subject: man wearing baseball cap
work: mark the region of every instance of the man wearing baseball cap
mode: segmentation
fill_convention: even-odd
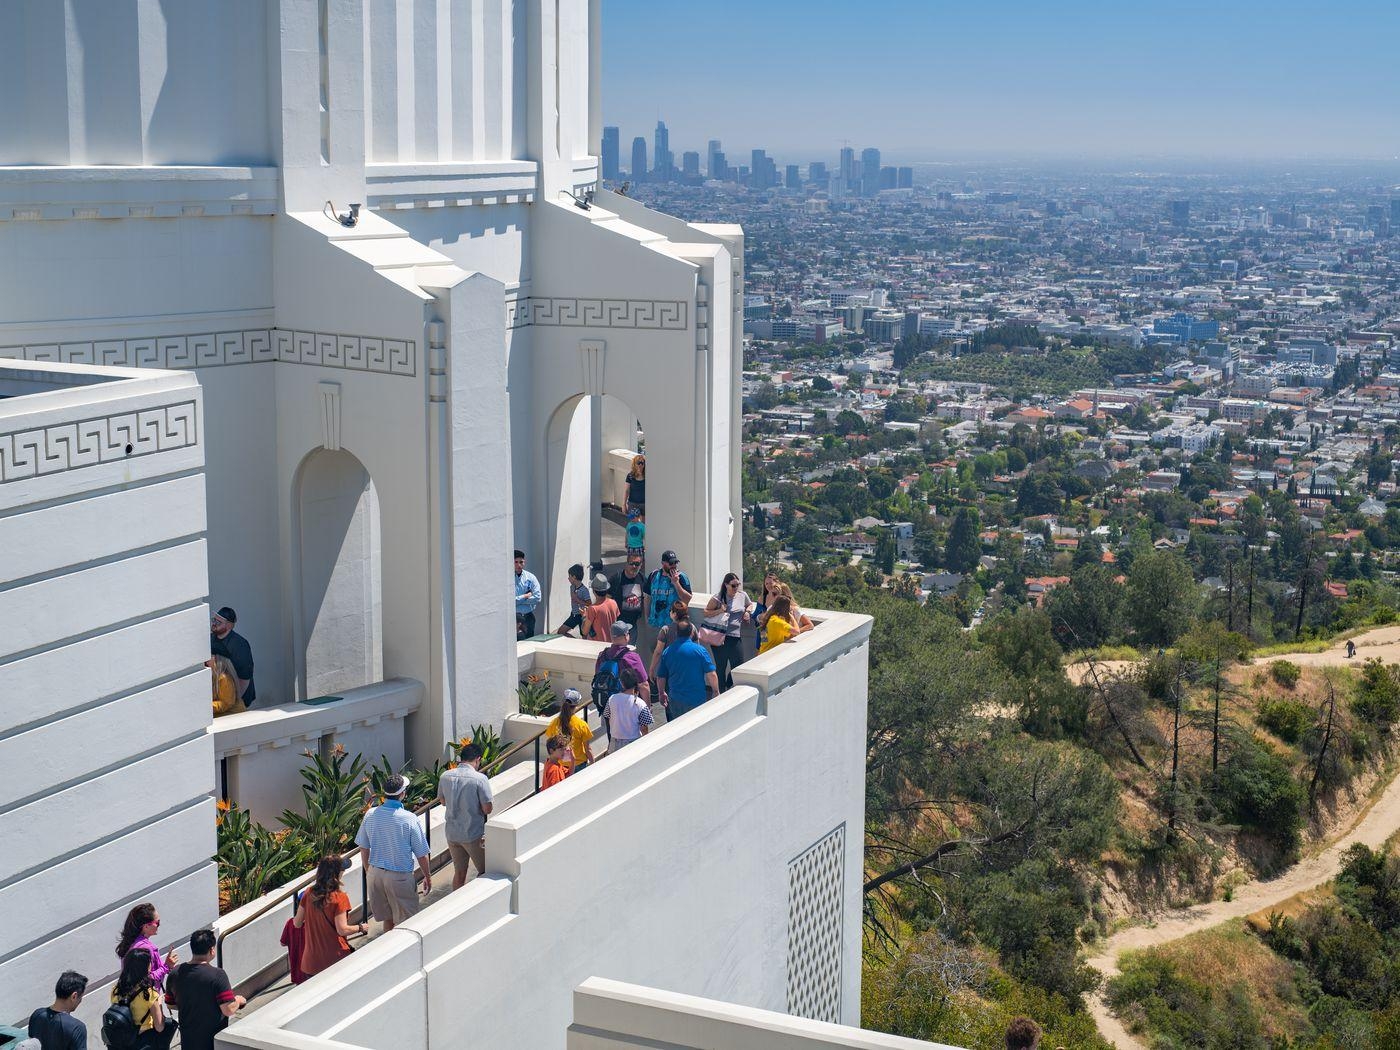
[[[670,611],[673,602],[678,601],[688,604],[692,596],[693,588],[687,575],[680,570],[680,561],[677,552],[668,549],[661,554],[661,566],[649,575],[643,588],[647,609],[647,622],[653,635],[670,623]]]
[[[408,786],[407,778],[396,774],[389,777],[385,786],[385,801],[365,814],[355,838],[367,873],[369,904],[373,916],[382,920],[386,933],[420,910],[414,874],[415,863],[423,874],[423,893],[430,893],[432,884],[428,844],[418,818],[404,808],[402,800]]]
[[[237,680],[237,688],[245,707],[252,708],[256,694],[253,678],[254,663],[250,645],[247,640],[233,629],[237,621],[237,614],[231,607],[223,606],[211,618],[210,650],[212,656],[224,656],[232,663]]]

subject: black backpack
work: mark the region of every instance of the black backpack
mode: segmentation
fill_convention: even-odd
[[[630,651],[629,647],[616,654],[614,658],[603,661],[597,668],[591,684],[591,697],[597,707],[601,718],[604,713],[609,699],[613,694],[622,690],[620,674],[623,653]]]
[[[129,1050],[136,1045],[139,1035],[139,1030],[128,1002],[114,1001],[103,1014],[101,1020],[101,1037],[104,1044],[111,1050]]]

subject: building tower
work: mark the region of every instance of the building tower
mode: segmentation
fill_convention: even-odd
[[[874,196],[879,187],[881,164],[881,154],[878,148],[866,148],[861,155],[861,167],[860,178],[862,195]]]
[[[602,178],[611,181],[616,181],[620,174],[620,129],[615,126],[604,127],[601,148],[601,156]]]
[[[840,150],[838,177],[846,190],[850,190],[858,179],[855,152],[852,147],[844,147]]]
[[[669,145],[669,132],[664,122],[658,120],[654,134],[654,163],[653,172],[659,180],[669,179],[674,171],[674,164]]]
[[[632,150],[632,158],[630,174],[633,181],[638,182],[644,181],[648,176],[647,155],[647,142],[643,136],[638,136],[633,139]]]
[[[723,179],[725,174],[723,162],[717,163],[717,158],[722,158],[722,142],[718,139],[712,139],[707,142],[706,161],[706,171],[710,179]]]

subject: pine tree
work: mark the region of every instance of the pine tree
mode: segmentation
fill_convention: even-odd
[[[980,530],[980,516],[975,508],[963,507],[956,512],[949,532],[945,553],[945,563],[951,572],[969,572],[977,567],[981,555]]]

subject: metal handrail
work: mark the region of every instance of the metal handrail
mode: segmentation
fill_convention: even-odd
[[[252,924],[283,905],[290,899],[294,916],[300,893],[314,882],[317,871],[311,870],[293,881],[286,897],[280,895],[262,908],[229,927],[221,930],[216,940],[216,965],[222,967],[224,942],[226,938]],[[371,918],[365,886],[365,865],[362,863],[362,908],[365,922]],[[431,800],[412,811],[416,817],[425,814],[435,805],[435,800]],[[431,857],[431,822],[425,819],[425,835]]]
[[[228,937],[252,924],[283,905],[290,899],[295,914],[300,892],[314,882],[315,870],[304,874],[292,883],[286,897],[281,895],[256,912],[220,932],[216,940],[216,965],[223,967],[224,942]],[[531,798],[542,790],[541,777],[540,742],[547,732],[547,727],[512,746],[492,762],[498,773],[505,762],[530,746],[534,747],[535,782]],[[367,864],[361,863],[361,879],[362,921],[367,922],[372,919],[367,886]],[[431,819],[424,819],[425,838],[428,846],[430,871],[432,867]],[[427,815],[437,803],[435,797],[412,811],[415,816]],[[415,883],[422,874],[415,871]],[[445,863],[436,870],[446,867]]]

